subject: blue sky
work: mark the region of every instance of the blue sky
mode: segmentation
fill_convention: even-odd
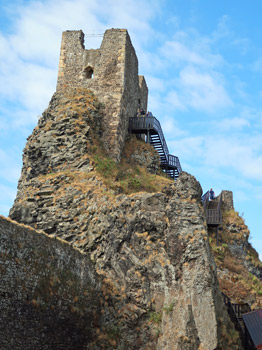
[[[161,122],[171,154],[179,156],[182,168],[196,177],[205,191],[213,187],[217,195],[222,190],[233,190],[235,208],[244,218],[251,231],[253,245],[262,256],[262,243],[260,221],[262,202],[262,61],[262,27],[261,22],[262,4],[261,0],[246,1],[242,0],[219,1],[195,0],[131,0],[76,0],[72,1],[56,0],[29,1],[25,0],[0,0],[0,214],[7,216],[16,194],[16,189],[22,164],[22,151],[28,137],[32,131],[55,90],[62,30],[84,30],[86,48],[99,48],[102,38],[93,37],[88,34],[101,34],[108,28],[127,28],[139,59],[139,73],[145,76],[149,89],[149,109]]]

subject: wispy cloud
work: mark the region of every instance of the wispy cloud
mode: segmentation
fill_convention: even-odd
[[[240,130],[244,128],[248,128],[250,127],[250,123],[247,119],[240,117],[235,117],[233,118],[225,118],[218,122],[214,123],[214,126],[225,132],[225,131],[229,131]]]
[[[254,61],[251,65],[251,69],[255,70],[253,71],[260,73],[258,74],[262,74],[262,57],[259,57],[258,59]]]
[[[211,49],[205,37],[201,37],[197,35],[193,34],[193,37],[189,36],[191,32],[190,30],[189,33],[183,32],[184,33],[179,32],[175,35],[175,39],[171,41],[166,42],[161,49],[161,52],[164,57],[168,58],[169,63],[178,65],[183,66],[187,64],[192,65],[201,66],[206,68],[221,65],[224,63],[222,56],[216,53],[212,53]]]
[[[184,97],[182,95],[181,97],[181,92],[175,91],[174,90],[169,92],[165,98],[165,102],[175,110],[186,110],[187,106],[186,101],[184,101]]]
[[[198,72],[195,68],[191,67],[185,67],[180,73],[180,83],[186,99],[188,105],[198,110],[202,110],[211,112],[219,108],[224,108],[233,104],[230,98],[223,85],[223,81],[218,73],[210,71],[209,73],[205,72]]]

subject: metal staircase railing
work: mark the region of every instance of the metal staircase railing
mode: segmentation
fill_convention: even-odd
[[[169,154],[169,152],[164,136],[160,123],[155,117],[133,117],[129,119],[129,132],[136,134],[145,134],[146,136],[147,143],[150,143],[155,149],[158,153],[160,157],[160,165],[164,172],[166,172],[171,178],[176,179],[179,175],[182,170],[178,157]]]
[[[223,298],[229,314],[231,320],[234,324],[240,335],[241,342],[245,350],[252,350],[256,349],[249,333],[243,322],[242,314],[243,316],[243,314],[251,311],[249,304],[245,303],[246,304],[241,304],[231,303],[231,299],[223,293],[222,294]]]

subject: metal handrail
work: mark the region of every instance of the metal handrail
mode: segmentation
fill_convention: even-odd
[[[172,166],[176,167],[179,173],[182,171],[181,165],[178,157],[170,154],[168,156],[168,163],[171,167]]]
[[[201,198],[203,205],[205,213],[206,211],[207,210],[210,196],[210,191],[207,191],[204,195],[203,194]]]
[[[165,172],[168,167],[175,168],[178,174],[182,171],[182,168],[178,157],[169,154],[169,151],[165,139],[160,123],[154,116],[150,117],[146,116],[145,117],[139,116],[141,117],[131,117],[129,120],[129,132],[137,130],[138,132],[145,133],[151,138],[150,131],[154,131],[158,135],[161,146],[161,153],[159,149],[156,149],[160,155],[162,169],[163,167]],[[152,138],[151,141],[152,143]]]
[[[244,349],[247,350],[254,350],[254,345],[249,333],[246,327],[243,329],[241,325],[240,320],[242,317],[241,309],[241,305],[237,304],[231,303],[231,299],[226,295],[223,293],[221,293],[223,297],[225,305],[227,306],[228,312],[230,317],[236,328],[239,332],[240,334],[240,338]],[[243,304],[244,306],[249,305],[247,304]]]
[[[166,158],[168,161],[169,152],[164,136],[161,126],[158,120],[154,117],[153,116],[155,124],[154,122],[155,129],[158,133],[163,149]]]
[[[154,117],[133,117],[129,118],[129,128],[130,130],[135,129],[145,129],[154,127]]]
[[[129,128],[130,130],[139,129],[153,129],[156,131],[159,136],[162,146],[166,160],[168,159],[169,152],[164,136],[160,123],[155,117],[131,117],[129,120]]]

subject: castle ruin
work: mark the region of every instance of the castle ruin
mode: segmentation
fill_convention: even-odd
[[[85,50],[84,43],[84,34],[81,30],[77,31],[63,31],[62,38],[57,86],[57,92],[69,91],[75,88],[87,88],[93,91],[105,107],[105,116],[103,124],[103,138],[105,146],[111,157],[118,161],[120,160],[122,150],[128,131],[128,124],[129,118],[134,116],[138,108],[147,110],[148,89],[144,77],[138,75],[138,62],[136,54],[128,33],[126,29],[110,29],[105,32],[100,48],[96,49]]]

